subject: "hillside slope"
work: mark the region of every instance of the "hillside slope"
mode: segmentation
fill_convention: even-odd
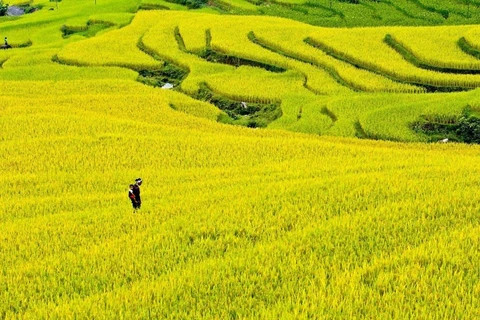
[[[302,41],[304,37],[322,41],[361,63],[380,65],[386,56],[365,53],[353,39],[364,32],[366,43],[396,52],[381,41],[387,33],[422,59],[429,50],[412,39],[431,30],[447,35],[448,66],[476,68],[476,60],[456,49],[454,40],[463,35],[473,48],[477,26],[420,28],[325,29],[279,18],[219,16],[200,12],[136,11],[141,1],[103,0],[84,2],[65,0],[58,3],[40,2],[45,8],[19,19],[0,21],[0,37],[7,35],[15,49],[0,51],[0,182],[3,187],[0,204],[0,319],[153,319],[398,318],[478,318],[480,305],[479,194],[480,146],[457,143],[419,143],[428,137],[411,129],[411,122],[425,117],[449,124],[460,116],[467,106],[475,113],[479,90],[427,93],[427,87],[395,80],[324,53]],[[203,86],[205,81],[213,93],[236,102],[279,107],[283,113],[261,129],[224,123],[233,114],[217,108]],[[129,183],[142,176],[142,209],[133,215],[127,192]],[[206,44],[232,57],[220,58],[245,65],[238,66],[209,60],[201,55]],[[153,71],[161,76],[177,76],[176,90],[164,90],[150,85],[159,79],[144,71]],[[424,77],[453,84],[465,74],[451,77],[429,70]],[[354,137],[358,135],[411,142],[378,141]],[[369,88],[390,88],[394,91],[351,88],[363,84]],[[479,75],[469,74],[466,81],[474,84]],[[315,65],[323,62],[331,67],[322,69]],[[348,46],[338,45],[340,34]],[[338,81],[336,74],[352,81]],[[424,44],[429,48],[435,45],[433,40]],[[277,43],[276,51],[267,47]]]

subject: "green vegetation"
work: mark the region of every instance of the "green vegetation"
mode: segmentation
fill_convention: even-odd
[[[458,117],[448,117],[442,118],[433,116],[423,116],[421,120],[412,124],[412,128],[416,131],[428,135],[432,141],[434,141],[446,138],[452,141],[477,144],[480,143],[480,118],[472,113],[472,109],[469,105],[464,111],[462,115]]]
[[[272,65],[267,64],[260,62],[229,55],[221,53],[217,51],[209,49],[206,49],[198,55],[207,61],[215,63],[221,63],[237,67],[244,66],[251,66],[264,69],[271,72],[281,73],[286,71],[286,69]]]
[[[423,0],[398,0],[394,1],[384,0],[377,1],[363,0],[293,0],[267,1],[263,0],[251,1],[256,7],[248,7],[247,11],[241,3],[227,0],[228,6],[218,6],[221,10],[237,14],[241,13],[248,14],[258,14],[283,17],[300,21],[314,25],[336,27],[403,25],[417,26],[438,25],[475,24],[480,22],[480,3],[471,1],[453,2],[449,0],[437,0],[433,1]]]
[[[197,9],[202,7],[208,2],[205,0],[169,0],[169,2],[176,3],[187,7],[190,9]]]
[[[461,37],[458,42],[459,47],[466,53],[473,56],[474,57],[480,59],[480,51],[474,48],[468,43],[464,37]]]
[[[153,4],[147,3],[143,3],[139,6],[139,10],[169,10],[169,7],[166,6],[161,4]]]
[[[115,24],[108,21],[101,21],[89,20],[86,24],[86,26],[71,26],[63,25],[61,28],[62,33],[64,38],[68,38],[70,36],[74,34],[79,35],[86,37],[93,37],[99,32],[103,30],[114,26]]]
[[[0,16],[2,16],[6,15],[6,13],[8,9],[8,4],[4,4],[3,1],[4,0],[0,0]]]
[[[188,72],[182,69],[177,67],[170,63],[166,62],[161,69],[147,70],[138,70],[139,76],[137,81],[155,87],[161,87],[168,83],[172,84],[174,88],[175,87],[179,86],[182,81],[184,80],[188,73]]]
[[[226,113],[220,115],[218,120],[223,123],[239,125],[245,126],[251,128],[266,128],[269,123],[281,117],[282,113],[280,106],[274,103],[272,104],[248,103],[241,101],[236,101],[226,98],[214,93],[206,84],[202,84],[198,93],[195,98],[212,104]],[[226,114],[229,117],[225,117]]]

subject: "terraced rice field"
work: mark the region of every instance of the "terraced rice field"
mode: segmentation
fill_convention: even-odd
[[[476,318],[480,316],[479,193],[480,148],[475,144],[430,142],[446,137],[417,129],[420,123],[443,128],[460,124],[466,113],[476,115],[480,106],[477,25],[468,23],[466,6],[448,6],[450,23],[464,21],[462,25],[404,26],[359,27],[350,29],[322,27],[269,15],[264,4],[226,0],[213,4],[258,15],[215,15],[215,5],[191,11],[176,3],[157,1],[106,0],[89,3],[66,0],[56,3],[33,1],[43,9],[16,19],[0,17],[0,37],[7,37],[14,48],[0,51],[0,182],[3,187],[0,204],[0,319],[79,318],[83,319],[288,318]],[[423,0],[351,4],[284,0],[271,5],[295,10],[307,5],[327,13],[343,27],[351,12],[391,12],[422,21],[443,21],[441,7],[429,10],[434,4]],[[136,177],[142,177],[142,209],[133,215],[126,188]],[[476,7],[473,1],[468,9],[473,16]],[[160,89],[169,82],[173,89]]]
[[[480,84],[476,59],[460,49],[457,41],[475,30],[476,26],[410,28],[392,27],[368,29],[330,29],[314,27],[289,21],[289,31],[285,33],[285,21],[277,18],[214,16],[206,14],[160,11],[139,12],[129,26],[87,40],[71,43],[60,50],[56,56],[61,63],[79,66],[119,66],[136,70],[159,67],[164,60],[188,71],[188,76],[179,86],[179,90],[194,98],[203,83],[218,94],[233,100],[264,104],[280,102],[283,115],[271,123],[271,127],[311,133],[355,136],[354,123],[370,136],[396,140],[423,141],[425,137],[411,133],[407,126],[424,113],[455,116],[459,116],[467,105],[476,106],[476,94],[473,90]],[[379,114],[379,109],[400,108],[405,111],[400,117],[390,118],[384,129],[372,121],[361,121],[371,116],[363,112]],[[258,68],[247,65],[237,66],[203,59],[201,53],[210,50],[248,61]],[[388,35],[419,60],[437,67],[434,71],[405,59],[403,54],[384,41]],[[352,101],[372,101],[373,106],[355,104],[355,114],[348,114],[347,108],[332,110],[327,106],[338,101],[340,95],[340,104],[348,104]],[[369,97],[362,93],[403,93],[398,97],[393,95],[393,103],[377,102],[377,94]],[[347,130],[337,128],[341,122],[331,120],[349,117],[351,127]],[[422,96],[425,92],[462,91],[454,94]],[[437,59],[429,63],[426,53],[437,52]],[[441,43],[429,34],[445,35]],[[283,69],[283,72],[273,72],[266,67]],[[416,49],[408,48],[408,43],[416,43]],[[411,38],[399,40],[403,33]],[[116,45],[100,45],[111,41]],[[419,107],[418,99],[426,101]],[[162,21],[152,25],[147,21]],[[410,108],[409,101],[417,106]],[[442,96],[440,106],[436,101]],[[125,52],[119,56],[113,52]],[[360,94],[361,98],[351,98]]]

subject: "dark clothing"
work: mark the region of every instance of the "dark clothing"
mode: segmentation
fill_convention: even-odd
[[[129,197],[132,203],[133,209],[136,209],[140,207],[139,202],[137,201],[135,196],[132,190],[130,190],[129,193]]]
[[[135,184],[133,187],[133,193],[135,197],[136,201],[138,203],[138,207],[139,209],[141,205],[140,188],[139,186]]]

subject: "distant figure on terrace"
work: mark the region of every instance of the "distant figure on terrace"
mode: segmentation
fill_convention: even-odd
[[[133,208],[133,213],[137,213],[136,212],[139,207],[138,201],[136,199],[135,195],[133,191],[134,189],[134,185],[132,184],[130,184],[129,189],[129,193],[128,193],[130,201],[131,200]]]
[[[4,39],[4,45],[0,46],[0,49],[6,49],[13,48],[8,44],[8,40],[6,36]]]

